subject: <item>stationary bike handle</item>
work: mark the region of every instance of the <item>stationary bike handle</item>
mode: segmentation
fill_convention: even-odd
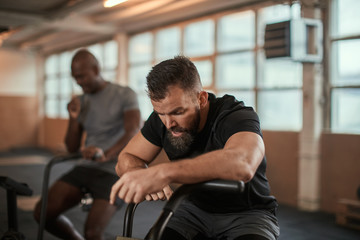
[[[193,191],[200,190],[207,190],[223,192],[234,193],[240,193],[244,192],[245,187],[245,183],[242,181],[218,180],[214,180],[210,181],[193,184],[185,184],[179,187],[173,194],[169,200],[164,207],[161,214],[147,235],[146,234],[145,240],[160,240],[166,225],[172,216],[183,200],[189,196]]]

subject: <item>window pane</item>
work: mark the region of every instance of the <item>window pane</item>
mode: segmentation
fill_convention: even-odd
[[[46,98],[45,103],[45,110],[46,116],[51,118],[55,118],[57,117],[59,113],[58,112],[58,100],[56,98],[52,98],[48,97],[50,98]]]
[[[255,82],[254,77],[254,56],[252,52],[247,52],[245,53],[233,54],[225,55],[217,57],[216,62],[216,86],[220,88],[250,88],[254,87]]]
[[[112,82],[116,82],[116,72],[112,70],[108,70],[110,71],[102,71],[102,73],[101,73],[103,77],[106,81]]]
[[[184,39],[185,43],[184,47],[185,55],[188,56],[200,56],[209,55],[214,52],[214,22],[211,20],[202,21],[190,24],[185,28]]]
[[[160,61],[173,57],[180,54],[180,42],[181,38],[180,33],[180,29],[177,27],[172,27],[174,28],[170,28],[159,31],[156,35],[156,58],[159,62]]]
[[[45,82],[45,95],[48,96],[56,96],[59,92],[59,82],[58,78],[54,78],[56,77],[52,78],[47,78]]]
[[[334,85],[339,85],[360,84],[360,69],[359,65],[360,61],[360,40],[359,39],[355,40],[351,40],[341,41],[334,43],[334,59],[337,63],[332,64],[337,67],[334,68],[333,77],[332,81]]]
[[[63,97],[63,96],[66,97],[71,96],[72,90],[72,78],[68,75],[64,76],[62,76],[60,80],[60,96]]]
[[[262,129],[273,130],[291,130],[296,131],[301,130],[302,126],[302,90],[274,90],[272,91],[260,91],[258,95],[258,111],[260,118]]]
[[[146,33],[145,33],[133,36],[129,41],[129,59],[130,63],[149,62],[152,60],[152,46],[153,38],[152,33],[148,32]]]
[[[141,93],[143,94],[138,94],[138,98],[140,110],[141,112],[141,116],[144,121],[149,117],[153,110],[153,107],[149,98],[146,93]]]
[[[333,131],[338,132],[360,133],[360,89],[336,89],[332,91],[331,118],[331,127]]]
[[[238,13],[225,16],[220,19],[218,25],[218,51],[228,51],[242,49],[249,49],[254,47],[255,43],[255,19],[253,11],[247,11]]]
[[[264,61],[263,68],[260,69],[263,71],[259,79],[259,87],[265,88],[282,87],[302,87],[302,64],[298,62],[294,62],[289,60],[283,59],[268,59]]]
[[[129,70],[129,86],[135,91],[139,93],[144,93],[146,89],[146,77],[149,72],[151,68],[151,66],[149,65],[141,65],[143,66],[138,66],[130,67]]]
[[[59,55],[60,64],[59,68],[61,73],[69,73],[70,75],[71,70],[71,66],[72,54],[71,56],[70,52],[64,52]]]
[[[110,41],[104,44],[104,57],[105,55],[104,64],[104,68],[107,69],[114,69],[117,67],[118,63],[118,46],[116,41]]]
[[[212,64],[210,60],[205,60],[207,61],[194,61],[194,63],[199,73],[202,84],[205,87],[210,86],[212,83]]]
[[[52,55],[48,57],[45,62],[45,73],[47,76],[56,74],[59,71],[58,66],[58,56],[56,55]]]
[[[60,105],[60,111],[59,116],[63,118],[68,118],[69,114],[68,115],[67,104],[70,102],[71,98],[69,95],[68,97],[64,98],[61,99],[59,103]]]
[[[347,36],[356,34],[360,34],[360,16],[359,12],[360,6],[360,1],[358,0],[335,0],[333,8],[334,8],[334,14],[335,18],[334,20],[335,24],[333,24],[334,28],[334,35],[339,37],[343,36]]]
[[[243,101],[245,105],[246,106],[250,106],[254,108],[255,110],[255,95],[253,91],[238,91],[231,90],[227,91],[219,91],[217,95],[220,97],[226,94],[234,96],[238,101]]]
[[[285,4],[277,4],[279,5],[275,5],[263,8],[259,11],[260,15],[260,19],[262,23],[274,23],[289,20],[291,17],[291,10],[289,5]]]

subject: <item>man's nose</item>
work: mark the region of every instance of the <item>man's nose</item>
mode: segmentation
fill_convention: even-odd
[[[176,124],[176,123],[172,117],[168,115],[165,115],[165,125],[167,129],[169,129],[177,125]]]

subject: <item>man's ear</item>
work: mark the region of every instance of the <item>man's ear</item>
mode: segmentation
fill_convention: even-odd
[[[208,101],[208,93],[205,91],[200,91],[199,96],[199,100],[200,108],[203,108],[207,105]]]

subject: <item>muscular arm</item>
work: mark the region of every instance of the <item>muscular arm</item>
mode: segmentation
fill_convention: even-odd
[[[156,165],[147,169],[141,169],[124,173],[118,182],[114,186],[117,194],[127,202],[140,202],[147,194],[159,191],[171,183],[183,183],[185,184],[194,183],[216,179],[240,180],[247,182],[251,180],[263,158],[265,150],[263,140],[259,135],[249,132],[239,132],[230,137],[225,145],[224,149],[214,151],[204,154],[192,159],[185,159],[178,161]]]
[[[265,148],[262,138],[257,134],[249,132],[239,132],[230,137],[223,149],[218,150],[203,154],[193,159],[185,159],[180,161],[164,164],[157,169],[159,175],[163,175],[166,181],[178,183],[193,183],[216,179],[239,180],[246,182],[250,181],[253,177],[264,156]]]
[[[121,178],[113,185],[112,190],[110,196],[110,202],[114,203],[116,195],[121,196],[120,191],[124,192],[128,191],[125,189],[134,189],[141,186],[128,185],[125,187],[122,186],[122,180],[120,179],[126,178],[126,174],[133,172],[137,172],[141,170],[147,169],[148,165],[154,160],[161,150],[161,148],[151,143],[143,137],[140,131],[138,134],[133,137],[127,145],[121,152],[118,158],[118,162],[115,168],[117,173]],[[157,191],[149,191],[144,195],[141,198],[138,202],[142,201],[145,199],[149,201],[154,200],[165,199],[165,198],[169,199],[172,194],[172,189],[167,185],[165,185]],[[150,178],[148,182],[153,182]]]
[[[140,125],[140,111],[138,110],[129,110],[124,113],[124,128],[125,132],[123,136],[111,147],[105,152],[105,155],[106,159],[112,159],[116,157],[134,135],[138,132]]]
[[[118,157],[118,161],[115,169],[118,175],[121,176],[127,172],[143,168],[147,168],[147,165],[153,161],[159,152],[160,152],[161,148],[152,144],[144,138],[140,131],[133,137],[125,148],[121,152]]]

